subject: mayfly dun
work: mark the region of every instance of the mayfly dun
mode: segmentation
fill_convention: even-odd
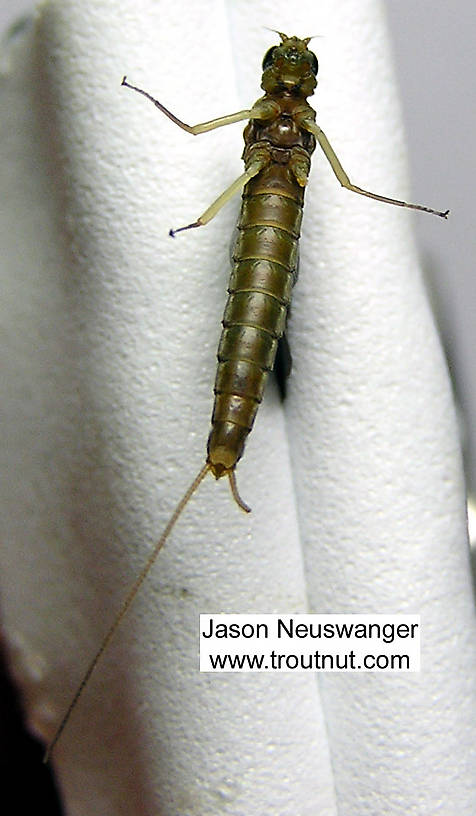
[[[92,673],[127,611],[183,510],[207,474],[228,479],[233,499],[243,511],[250,512],[238,491],[235,472],[263,396],[267,377],[274,367],[278,346],[284,335],[293,286],[297,277],[298,248],[305,190],[310,169],[311,156],[317,144],[321,147],[339,183],[354,193],[397,206],[426,212],[446,218],[449,213],[370,192],[351,183],[325,134],[315,121],[315,112],[306,101],[317,85],[318,60],[308,46],[311,38],[302,39],[277,32],[281,42],[268,50],[263,59],[261,86],[265,93],[250,108],[193,126],[184,123],[147,92],[130,84],[123,78],[122,85],[146,97],[175,124],[189,133],[196,135],[248,119],[244,132],[244,171],[194,222],[169,232],[172,237],[180,232],[206,225],[236,193],[242,191],[242,203],[233,255],[233,263],[218,352],[218,364],[214,390],[215,398],[205,463],[178,504],[142,570],[131,588],[84,677],[49,746],[45,758],[51,753]]]

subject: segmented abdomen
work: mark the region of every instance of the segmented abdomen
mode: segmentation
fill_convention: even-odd
[[[208,461],[216,478],[233,468],[242,455],[246,439],[251,429],[262,398],[267,377],[273,367],[279,338],[284,333],[293,284],[296,276],[298,259],[298,247],[304,192],[285,165],[272,163],[245,186],[238,228],[239,232],[233,249],[233,266],[228,289],[229,295],[223,318],[223,329],[218,350],[218,366],[214,390],[215,398],[211,431],[208,442]]]

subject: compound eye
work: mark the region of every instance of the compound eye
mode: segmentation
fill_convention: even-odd
[[[318,72],[318,62],[317,58],[313,52],[309,52],[311,57],[311,67],[312,73],[316,76]]]
[[[274,55],[276,50],[279,46],[272,46],[266,53],[263,59],[262,68],[263,71],[270,67],[274,60]]]

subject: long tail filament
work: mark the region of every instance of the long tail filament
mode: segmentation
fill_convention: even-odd
[[[93,672],[123,619],[128,611],[138,592],[177,521],[194,493],[210,470],[210,466],[207,462],[195,478],[176,507],[168,523],[140,573],[131,587],[102,642],[100,647],[90,663],[54,735],[47,748],[43,758],[44,763],[48,762],[50,756],[83,692]],[[242,508],[249,510],[239,498],[231,479],[233,495]]]

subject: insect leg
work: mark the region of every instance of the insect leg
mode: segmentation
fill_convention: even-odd
[[[310,132],[316,137],[340,184],[347,189],[358,194],[380,201],[398,206],[422,211],[437,215],[446,219],[450,210],[441,211],[425,206],[406,202],[402,200],[394,199],[365,190],[351,183],[330,143],[325,134],[317,124],[310,120],[303,121],[303,127]]]
[[[191,126],[185,123],[177,117],[161,103],[147,92],[135,86],[129,84],[124,75],[121,85],[129,88],[143,95],[148,99],[172,121],[181,128],[189,133],[196,135],[230,124],[250,118],[251,110],[249,109],[240,111],[202,123]]]
[[[146,91],[130,84],[126,80],[124,75],[121,85],[133,90],[144,96],[148,99],[172,121],[182,129],[193,135],[198,135],[212,130],[221,127],[251,118],[262,119],[268,119],[276,115],[276,105],[271,101],[261,99],[256,102],[251,109],[246,109],[201,123],[192,126],[185,123],[177,117],[161,103]]]
[[[207,224],[234,195],[242,190],[243,187],[255,176],[259,173],[268,162],[265,157],[258,159],[250,164],[248,168],[211,204],[197,220],[183,227],[174,230],[170,229],[169,234],[172,238],[178,232],[201,226]]]

